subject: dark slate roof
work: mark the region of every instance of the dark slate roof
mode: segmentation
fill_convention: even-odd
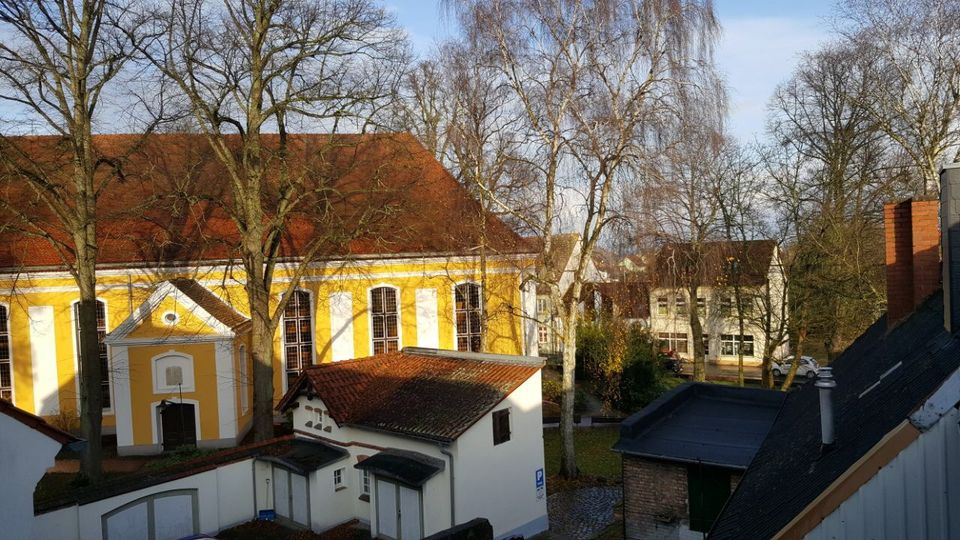
[[[642,410],[622,422],[620,437],[613,449],[624,454],[662,460],[690,463],[701,463],[744,470],[750,463],[773,423],[784,400],[785,393],[772,390],[733,387],[701,383],[687,383],[660,397]]]
[[[445,466],[444,461],[418,452],[387,448],[355,465],[355,468],[369,471],[378,476],[395,480],[413,487],[420,487],[428,480],[443,470]]]
[[[788,394],[780,414],[763,444],[713,528],[711,538],[770,538],[784,527],[835,480],[923,403],[960,364],[960,336],[947,334],[943,326],[943,293],[938,292],[922,304],[917,311],[888,331],[885,317],[880,318],[831,364],[837,385],[834,391],[836,422],[836,444],[833,450],[821,455],[818,392],[813,384]]]
[[[170,279],[170,283],[213,317],[235,331],[243,331],[250,325],[250,320],[239,313],[230,305],[223,301],[208,289],[193,279],[185,278]]]
[[[283,411],[302,394],[319,397],[337,424],[377,430],[444,443],[452,442],[529,378],[540,370],[543,364],[541,360],[518,356],[478,354],[426,349],[404,349],[404,351],[307,367],[292,385],[276,408]]]
[[[0,414],[3,414],[25,425],[26,426],[47,436],[64,446],[81,440],[73,435],[50,424],[42,418],[17,407],[8,401],[0,399]]]
[[[300,469],[306,471],[321,467],[347,456],[346,450],[318,441],[305,441],[288,435],[266,441],[225,450],[157,469],[147,469],[131,474],[107,478],[99,484],[66,489],[47,494],[35,492],[35,512],[39,514],[76,504],[85,504],[214,469],[220,466],[250,458],[257,458],[280,463],[295,470]]]
[[[324,467],[339,460],[346,458],[349,454],[345,449],[318,441],[312,441],[300,439],[295,439],[288,444],[290,445],[281,451],[274,453],[266,453],[258,456],[261,460],[271,461],[284,466],[300,474],[306,474]]]

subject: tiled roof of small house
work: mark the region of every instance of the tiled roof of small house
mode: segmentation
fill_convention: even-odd
[[[249,325],[250,320],[238,312],[208,289],[193,279],[184,278],[170,279],[170,283],[213,317],[235,331],[242,331]]]
[[[0,414],[3,414],[41,433],[62,444],[76,443],[79,439],[71,434],[52,425],[42,418],[17,407],[8,401],[0,398]]]
[[[406,436],[451,443],[541,368],[543,362],[529,358],[439,351],[434,355],[405,349],[404,351],[345,361],[317,365],[306,368],[277,406],[282,411],[304,393],[317,396],[327,408],[330,415],[338,424],[391,432]],[[452,356],[439,356],[446,352]]]
[[[412,135],[400,134],[331,135],[307,134],[290,135],[286,160],[291,175],[300,175],[303,199],[292,214],[278,250],[282,257],[295,257],[321,240],[320,253],[329,258],[422,254],[467,254],[481,242],[475,221],[463,217],[477,215],[479,204]],[[233,196],[227,173],[203,134],[95,135],[92,144],[101,163],[97,173],[101,181],[113,173],[118,178],[103,185],[97,204],[98,265],[109,266],[132,264],[158,266],[189,262],[237,259],[238,230],[229,213]],[[0,152],[11,165],[0,178],[0,195],[19,215],[8,209],[0,213],[0,220],[7,226],[0,250],[0,269],[62,268],[69,253],[61,254],[36,231],[65,242],[70,235],[34,191],[11,171],[18,168],[65,185],[65,193],[73,193],[69,183],[69,143],[56,136],[6,137],[0,140]],[[487,247],[494,253],[530,253],[528,245],[498,217],[486,215]],[[262,135],[266,167],[265,209],[273,208],[277,197],[277,135]],[[227,144],[236,149],[239,139],[227,136]]]

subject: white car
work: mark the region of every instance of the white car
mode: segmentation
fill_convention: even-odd
[[[815,359],[809,356],[802,356],[796,374],[797,377],[804,377],[811,379],[816,377],[819,366]],[[783,377],[790,371],[794,358],[793,354],[785,358],[779,363],[775,361],[772,364],[772,373],[777,377]]]

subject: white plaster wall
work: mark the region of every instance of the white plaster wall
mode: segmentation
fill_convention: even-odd
[[[102,516],[123,505],[149,495],[179,489],[197,489],[200,532],[213,534],[223,529],[255,518],[253,483],[253,460],[248,459],[172,481],[111,497],[80,506],[73,506],[36,516],[36,527],[33,535],[15,536],[19,538],[75,538],[79,540],[100,540],[102,536]],[[28,515],[32,515],[32,488],[30,492],[31,507]]]
[[[78,506],[71,506],[37,516],[34,520],[34,524],[32,536],[16,537],[11,538],[31,538],[35,540],[47,540],[51,539],[66,540],[79,540],[78,515]]]
[[[42,477],[47,469],[54,464],[54,458],[61,447],[60,443],[4,414],[0,414],[0,478],[5,489],[0,490],[0,525],[2,532],[0,536],[12,538],[32,538],[34,525],[33,512],[33,494],[37,483]]]
[[[543,496],[539,498],[535,485],[536,471],[544,468],[541,398],[541,374],[537,372],[465,433],[456,442],[457,466],[455,471],[457,523],[462,523],[477,517],[485,517],[491,522],[495,538],[518,533],[528,536],[540,531],[521,528],[529,526],[546,529],[547,519],[545,487]],[[492,412],[510,407],[511,440],[495,446],[493,442]]]
[[[733,295],[732,291],[703,286],[699,290],[698,294],[707,299],[707,317],[700,317],[704,333],[710,335],[710,353],[707,358],[722,364],[735,364],[739,361],[737,355],[720,356],[720,335],[725,334],[739,334],[739,325],[735,308],[729,317],[721,317],[719,311],[720,293]],[[686,290],[679,293],[675,288],[656,288],[650,292],[650,328],[655,339],[658,332],[685,333],[688,337],[688,353],[679,355],[685,358],[691,358],[693,353],[692,334],[688,318],[676,314],[674,299],[677,294],[685,294]],[[760,365],[765,342],[763,329],[745,317],[744,324],[744,334],[754,336],[754,356],[744,356],[744,364],[749,365]],[[668,314],[664,316],[657,313],[657,299],[661,296],[666,296],[669,300]],[[747,288],[750,294],[764,294],[762,287]],[[688,309],[694,309],[696,302],[688,300]],[[753,309],[760,309],[756,305]]]
[[[256,516],[254,503],[253,478],[253,460],[245,460],[216,468],[216,476],[219,502],[218,507],[218,528],[223,529],[248,521]]]
[[[352,468],[355,461],[346,458],[311,473],[309,480],[311,515],[311,526],[314,531],[320,532],[357,517],[354,502],[359,495],[359,490],[353,477],[356,470]],[[344,474],[345,488],[338,491],[334,488],[333,471],[339,468],[345,468]]]

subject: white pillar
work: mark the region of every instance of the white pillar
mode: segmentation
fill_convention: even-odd
[[[50,306],[29,306],[28,313],[30,324],[29,332],[31,347],[33,387],[34,397],[34,413],[41,416],[55,415],[59,413],[59,387],[54,326],[54,308]]]

